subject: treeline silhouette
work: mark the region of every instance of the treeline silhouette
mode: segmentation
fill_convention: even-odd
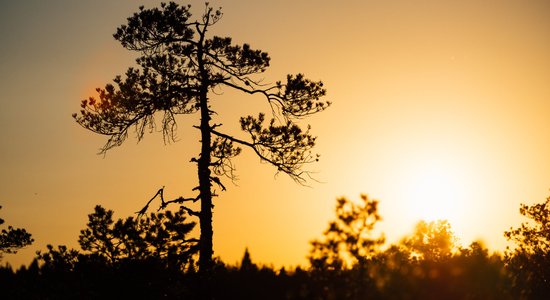
[[[546,299],[550,293],[550,197],[545,202],[531,206],[521,205],[520,213],[531,220],[503,234],[516,245],[501,254],[492,253],[480,242],[474,242],[467,247],[460,247],[448,221],[419,222],[412,234],[391,245],[385,245],[384,235],[376,232],[376,224],[381,220],[377,201],[361,195],[360,201],[351,201],[345,198],[337,198],[335,219],[330,222],[322,237],[311,242],[308,267],[280,268],[255,264],[247,248],[239,265],[231,265],[216,259],[212,270],[207,275],[197,269],[198,241],[191,236],[195,223],[188,220],[187,210],[165,211],[113,221],[113,212],[98,205],[88,217],[87,227],[79,233],[80,250],[48,245],[46,251],[39,251],[32,262],[15,270],[9,265],[0,266],[0,299],[200,299],[201,281],[208,280],[212,299]]]

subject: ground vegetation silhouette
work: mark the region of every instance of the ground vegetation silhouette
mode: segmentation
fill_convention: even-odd
[[[522,205],[520,212],[530,220],[504,234],[517,244],[504,255],[492,253],[479,240],[466,247],[460,246],[448,221],[419,222],[410,235],[393,244],[381,244],[382,237],[374,228],[381,219],[378,210],[378,202],[363,195],[358,202],[339,197],[336,202],[336,218],[330,221],[323,237],[312,242],[309,255],[310,265],[306,267],[286,267],[277,269],[254,262],[252,252],[245,248],[240,264],[227,264],[219,259],[214,259],[211,271],[211,297],[217,299],[419,299],[546,299],[550,289],[545,277],[548,271],[547,232],[548,201],[530,206]],[[193,263],[176,263],[194,261],[196,251],[189,252],[196,243],[188,238],[193,224],[188,220],[189,214],[183,209],[172,212],[151,213],[145,217],[114,220],[112,212],[98,205],[89,216],[86,228],[79,233],[80,250],[72,249],[65,246],[47,246],[46,251],[38,252],[33,262],[16,270],[8,265],[0,266],[0,292],[3,299],[107,299],[138,298],[201,299],[204,295],[201,290],[202,276]],[[170,252],[166,250],[180,245],[180,250]],[[168,253],[180,253],[173,256]]]
[[[198,240],[188,237],[196,224],[187,220],[188,214],[182,209],[175,212],[168,210],[137,217],[131,216],[124,219],[113,220],[113,212],[98,205],[94,208],[94,212],[88,215],[87,227],[80,231],[78,242],[82,250],[69,249],[63,245],[58,246],[56,250],[51,244],[47,246],[48,252],[37,252],[37,258],[49,266],[63,265],[71,270],[78,259],[85,256],[111,266],[124,261],[154,260],[182,270],[196,269],[194,257],[198,251]]]
[[[160,196],[162,208],[171,203],[185,204],[191,202],[200,202],[200,211],[194,211],[186,207],[187,212],[199,218],[200,232],[199,250],[199,267],[202,271],[214,268],[212,239],[213,235],[212,220],[213,197],[217,196],[215,189],[226,190],[221,177],[235,178],[235,165],[233,159],[240,154],[242,149],[249,149],[263,161],[274,166],[276,171],[288,175],[298,183],[304,183],[310,174],[302,166],[318,161],[318,155],[312,152],[316,139],[310,132],[310,126],[304,128],[296,121],[326,109],[330,103],[320,99],[326,94],[322,82],[309,80],[302,74],[288,75],[285,80],[270,84],[264,83],[258,76],[270,66],[269,53],[254,49],[248,44],[235,44],[230,37],[211,36],[208,31],[222,19],[222,12],[207,3],[201,16],[193,21],[189,6],[182,6],[171,2],[152,9],[140,7],[138,12],[128,18],[127,24],[120,26],[113,36],[127,49],[138,53],[137,68],[129,68],[124,76],[117,76],[112,84],[108,84],[102,89],[97,89],[98,96],[82,100],[80,113],[72,114],[77,123],[94,132],[108,137],[101,153],[124,143],[130,131],[135,131],[139,141],[148,132],[160,127],[166,142],[175,141],[178,115],[198,114],[200,121],[193,127],[200,131],[200,152],[190,160],[197,165],[198,183],[195,195],[168,200],[163,199],[163,189],[159,190],[156,196]],[[219,112],[212,109],[211,103],[215,90],[232,89],[265,101],[268,114],[262,113],[242,117],[239,121],[245,137],[224,130],[222,124],[216,122],[215,117]],[[140,212],[145,213],[151,201]]]

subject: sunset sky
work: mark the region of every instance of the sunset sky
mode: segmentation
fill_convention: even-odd
[[[271,54],[271,67],[262,77],[269,83],[285,78],[287,73],[305,73],[308,78],[324,81],[332,107],[307,120],[318,140],[319,163],[311,167],[318,182],[311,181],[308,187],[300,186],[247,152],[236,160],[239,179],[214,201],[214,254],[229,263],[238,262],[247,246],[255,262],[278,265],[305,265],[310,240],[320,237],[333,213],[336,197],[344,196],[356,200],[362,192],[378,200],[383,219],[379,227],[393,243],[410,232],[418,219],[448,219],[463,246],[481,238],[490,249],[501,251],[507,246],[502,232],[524,221],[518,211],[520,203],[541,203],[550,193],[550,2],[545,0],[455,1],[374,0],[342,1],[297,0],[259,1],[210,1],[213,7],[223,6],[223,18],[210,33],[234,38],[235,43],[248,43]],[[104,157],[96,154],[107,139],[79,127],[70,115],[80,109],[80,101],[133,65],[136,54],[128,52],[111,36],[140,5],[157,6],[158,1],[39,1],[0,1],[0,215],[10,226],[27,228],[36,243],[14,255],[6,255],[1,263],[29,264],[36,250],[45,249],[46,244],[64,244],[78,249],[77,239],[96,203],[115,211],[116,218],[133,215],[164,185],[167,197],[189,196],[197,182],[195,165],[188,161],[199,152],[198,131],[191,126],[198,123],[198,114],[179,119],[178,142],[164,146],[161,133],[148,134],[139,145],[133,137]],[[263,99],[221,89],[212,99],[217,121],[236,129],[239,116],[270,110]],[[192,5],[195,18],[201,15],[203,1],[178,2]]]

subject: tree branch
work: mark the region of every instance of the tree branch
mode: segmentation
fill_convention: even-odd
[[[181,197],[181,196],[175,199],[166,201],[165,202],[163,194],[164,190],[164,185],[163,187],[159,189],[156,193],[147,203],[140,211],[136,212],[140,217],[146,213],[148,208],[150,204],[155,198],[160,197],[161,203],[161,204],[158,209],[159,212],[161,209],[165,209],[169,204],[173,203],[177,203],[182,204],[182,203],[190,201],[195,202],[199,200],[200,198],[200,194],[196,197],[192,198],[187,198]],[[180,206],[190,214],[190,215],[199,216],[200,216],[200,213],[194,211],[184,206]]]
[[[296,172],[292,169],[287,167],[284,162],[278,162],[270,158],[265,155],[256,147],[260,145],[259,143],[251,143],[234,137],[217,131],[211,128],[212,133],[219,137],[225,138],[233,142],[246,146],[250,148],[257,154],[260,159],[265,161],[276,167],[278,172],[282,172],[288,175],[296,182],[302,185],[305,185],[306,179],[302,176],[305,172]]]

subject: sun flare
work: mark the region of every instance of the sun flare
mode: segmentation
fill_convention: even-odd
[[[420,174],[413,187],[412,201],[413,201],[411,209],[412,213],[422,219],[426,220],[447,219],[453,214],[455,203],[457,202],[456,195],[457,185],[449,174],[434,172],[427,172],[424,174]]]
[[[461,201],[466,197],[464,183],[462,179],[462,171],[455,165],[427,164],[422,167],[414,169],[410,174],[406,180],[405,189],[406,193],[405,198],[408,214],[414,219],[430,221],[437,220],[455,220],[460,219],[462,207]]]

